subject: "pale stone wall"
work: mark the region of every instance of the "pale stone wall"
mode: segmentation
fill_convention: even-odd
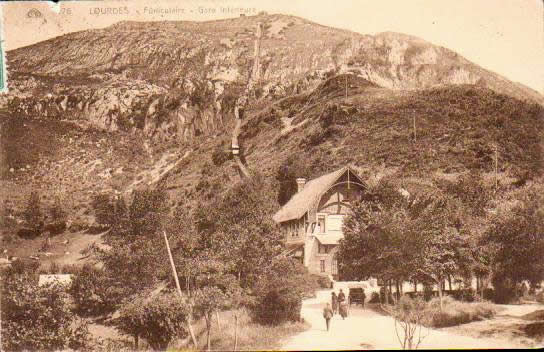
[[[312,241],[310,251],[309,249],[308,268],[309,272],[315,274],[326,276],[332,275],[332,265],[333,257],[337,250],[337,247],[333,249],[327,254],[322,254],[318,253],[319,247],[317,239],[313,238],[310,240]],[[320,267],[320,263],[321,259],[325,261],[325,272],[321,272]]]

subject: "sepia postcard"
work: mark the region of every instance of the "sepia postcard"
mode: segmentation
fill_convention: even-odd
[[[0,351],[260,351],[468,349],[544,349],[544,2],[540,0],[108,0],[25,1],[0,1]]]

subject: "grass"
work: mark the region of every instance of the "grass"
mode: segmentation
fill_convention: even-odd
[[[269,326],[263,325],[253,322],[249,314],[246,310],[240,310],[238,321],[238,343],[237,350],[276,350],[280,348],[282,343],[289,337],[308,329],[309,325],[303,322],[289,322],[276,326]],[[234,349],[234,311],[224,311],[219,314],[220,318],[219,326],[216,319],[212,322],[211,341],[211,349],[228,351]],[[196,323],[194,327],[200,350],[206,350],[206,333],[205,324],[202,320]]]
[[[454,326],[491,318],[497,313],[498,309],[494,304],[487,302],[477,302],[471,303],[458,301],[449,297],[443,297],[443,308],[441,312],[439,309],[439,299],[432,299],[427,305],[426,309],[428,318],[428,326],[437,328]]]
[[[425,303],[422,324],[428,327],[435,328],[451,327],[482,320],[489,319],[496,315],[499,309],[496,305],[488,302],[475,302],[473,303],[458,301],[448,296],[443,298],[443,308],[440,312],[440,304],[438,298],[434,298],[430,301]],[[371,309],[382,315],[390,315],[389,309],[385,308],[381,305],[370,305]]]

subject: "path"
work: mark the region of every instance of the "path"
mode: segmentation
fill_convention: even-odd
[[[312,327],[308,330],[292,337],[282,346],[282,350],[330,350],[381,349],[397,349],[401,348],[395,333],[394,320],[367,309],[363,310],[359,307],[351,309],[350,316],[343,321],[337,314],[331,321],[331,330],[327,333],[322,313],[323,305],[329,300],[331,291],[318,291],[317,297],[304,301],[302,309],[302,316]],[[425,349],[439,349],[500,348],[520,348],[518,345],[505,345],[504,341],[499,341],[491,339],[469,337],[435,329],[428,330],[424,328],[424,333],[428,334],[419,347]]]

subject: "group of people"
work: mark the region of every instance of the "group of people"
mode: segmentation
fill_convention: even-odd
[[[327,331],[329,331],[330,325],[330,321],[334,315],[339,313],[343,320],[348,316],[348,308],[349,306],[347,301],[346,296],[342,289],[340,289],[338,295],[333,291],[331,294],[331,303],[327,302],[325,307],[323,311],[323,315],[325,319]]]

